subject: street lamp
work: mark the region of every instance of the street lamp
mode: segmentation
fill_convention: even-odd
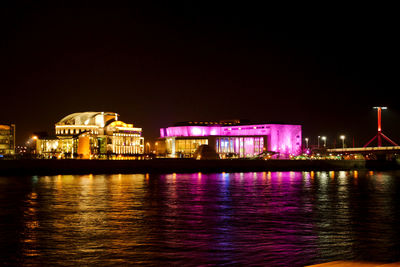
[[[345,135],[341,135],[340,138],[342,140],[342,144],[343,150],[345,146],[344,141],[345,139]]]
[[[29,144],[32,139],[32,141],[31,149],[33,149],[33,154],[35,154],[36,156],[37,152],[37,144],[38,136],[35,135],[31,137],[31,140],[28,141]]]
[[[323,136],[321,138],[324,142],[324,147],[326,147],[326,138],[327,137]]]
[[[306,147],[308,150],[308,143],[309,139],[307,138],[305,138],[306,143]]]

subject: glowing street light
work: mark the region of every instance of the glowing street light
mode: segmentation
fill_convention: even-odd
[[[32,152],[30,153],[35,154],[36,154],[37,150],[37,144],[38,136],[35,135],[31,137],[27,142],[28,146],[29,144],[30,146],[32,150],[31,150]]]
[[[343,150],[345,146],[344,141],[345,139],[345,135],[341,135],[340,138],[342,140],[342,144]]]
[[[306,147],[308,150],[308,143],[309,139],[307,138],[305,138],[306,143]]]
[[[327,140],[326,136],[322,136],[321,138],[324,142],[324,147],[326,147],[326,138]]]

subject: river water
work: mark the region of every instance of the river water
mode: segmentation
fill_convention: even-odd
[[[42,266],[47,265],[83,266],[144,265],[156,266],[171,265],[196,266],[214,265],[265,266],[301,266],[337,260],[363,260],[385,262],[400,261],[400,172],[370,172],[280,172],[164,174],[67,175],[19,177],[0,177],[0,265]]]

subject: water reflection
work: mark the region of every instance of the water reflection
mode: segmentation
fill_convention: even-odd
[[[190,265],[225,264],[275,266],[297,266],[341,259],[388,261],[400,260],[399,210],[400,200],[397,193],[400,189],[399,172],[383,173],[330,171],[332,172],[274,172],[226,173],[208,174],[204,173],[155,175],[151,174],[81,175],[66,175],[35,177],[0,177],[0,235],[1,263],[6,264],[37,265],[46,262],[75,265],[149,264],[153,265],[169,263]]]

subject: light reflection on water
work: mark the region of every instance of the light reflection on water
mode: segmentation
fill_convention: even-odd
[[[0,177],[0,265],[14,264],[29,265],[57,264],[62,265],[95,265],[140,264],[159,265],[164,263],[190,265],[225,264],[279,266],[298,266],[342,259],[382,261],[400,261],[400,172],[327,172],[276,172],[167,174],[163,175],[146,174],[84,175],[71,175],[20,177]]]

